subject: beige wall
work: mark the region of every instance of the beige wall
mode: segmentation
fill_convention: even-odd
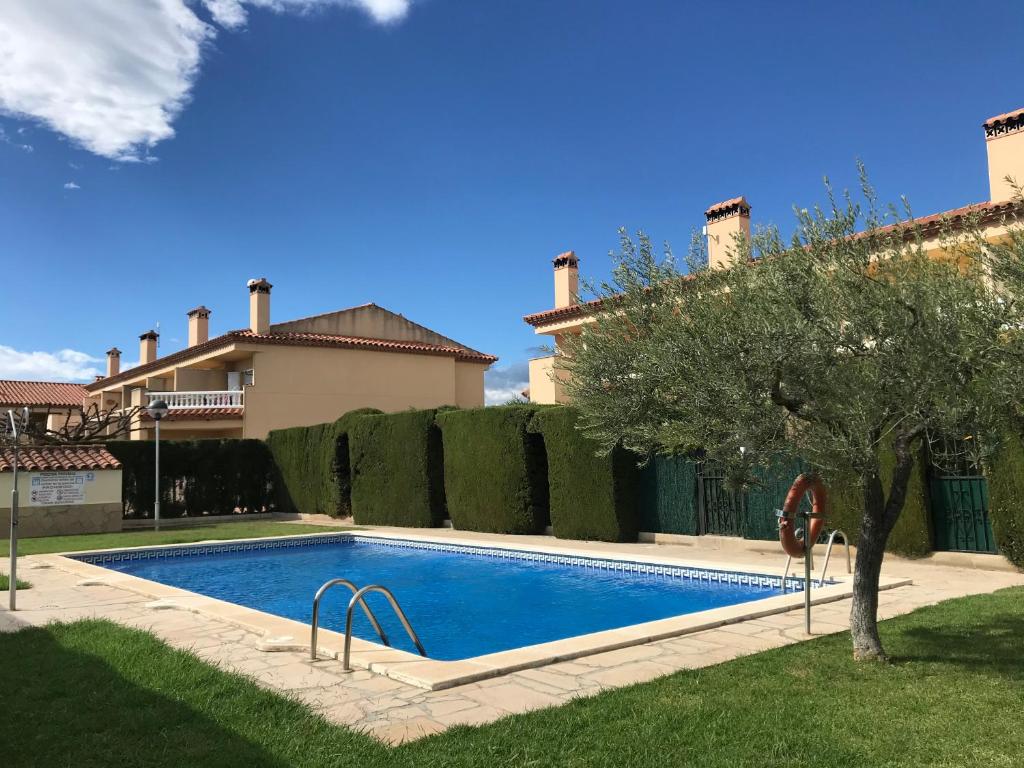
[[[122,511],[121,493],[122,485],[122,470],[113,470],[100,470],[92,472],[93,480],[83,483],[84,501],[76,504],[44,506],[33,506],[30,502],[32,479],[48,473],[19,472],[19,536],[26,537],[121,531]],[[10,521],[11,495],[13,487],[13,472],[0,473],[0,532],[9,531]]]
[[[566,371],[555,368],[556,355],[546,356],[529,360],[529,374],[530,402],[544,404],[556,404],[569,402],[569,398],[564,389],[563,381],[569,376]]]
[[[375,305],[368,306],[291,321],[273,324],[272,330],[276,332],[307,332],[370,338],[422,342],[434,344],[461,346],[451,339],[414,323],[403,317]]]
[[[1024,129],[987,139],[988,170],[990,189],[990,201],[997,202],[1012,200],[1016,193],[1011,184],[1005,180],[1008,175],[1020,184],[1024,186]]]
[[[451,405],[469,407],[482,404],[484,365],[477,365],[479,376],[469,371],[457,371],[454,358],[444,356],[381,352],[355,349],[339,349],[267,346],[254,354],[255,377],[253,386],[245,387],[244,437],[263,439],[271,429],[315,424],[333,420],[353,409],[372,406],[386,412]]]
[[[454,366],[455,384],[455,398],[453,402],[444,404],[456,404],[462,408],[482,407],[484,403],[484,373],[488,366],[485,365],[456,361]]]
[[[187,368],[179,368],[175,371],[173,391],[218,391],[227,389],[227,372],[223,370],[218,370]]]

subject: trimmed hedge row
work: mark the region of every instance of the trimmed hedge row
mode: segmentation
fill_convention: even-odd
[[[160,441],[161,495],[161,516],[170,517],[230,514],[238,510],[249,512],[272,511],[275,507],[277,488],[274,462],[264,442],[259,440],[220,439]],[[122,503],[125,517],[152,517],[154,498],[154,441],[126,441],[111,441],[106,447],[122,464]]]
[[[444,485],[444,454],[440,429],[435,422],[436,409],[378,415],[368,415],[352,422],[348,440],[351,469],[351,504],[356,523],[363,524],[416,527],[439,527],[447,516]]]
[[[1006,442],[996,459],[988,469],[989,497],[989,515],[998,548],[1003,555],[1019,568],[1024,568],[1024,445],[1019,438],[1013,437]]]
[[[266,441],[278,469],[281,508],[287,511],[311,514],[325,514],[342,517],[351,514],[351,490],[348,437],[351,428],[362,416],[382,413],[375,409],[359,409],[345,414],[335,422],[270,431]]]
[[[566,407],[542,408],[534,414],[528,430],[543,437],[547,458],[547,469],[550,492],[550,517],[554,535],[560,538],[611,541],[635,541],[639,527],[638,508],[639,480],[636,455],[620,447],[605,455],[598,455],[598,446],[576,429],[577,410]]]
[[[549,523],[547,460],[542,437],[528,428],[539,407],[532,405],[511,405],[507,406],[448,411],[437,414],[436,421],[442,432],[444,448],[444,484],[449,514],[455,529],[517,534],[541,534]]]

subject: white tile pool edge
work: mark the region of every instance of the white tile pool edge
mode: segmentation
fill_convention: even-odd
[[[519,648],[458,661],[442,661],[419,656],[354,637],[352,641],[352,666],[428,690],[439,690],[549,664],[687,634],[797,609],[803,606],[803,592],[795,592],[724,607]],[[72,558],[114,551],[186,548],[198,544],[194,543],[33,556],[35,559],[74,573],[88,581],[106,584],[159,600],[166,600],[180,609],[200,613],[255,632],[267,639],[287,637],[286,647],[308,654],[310,625],[88,563]],[[570,547],[496,542],[481,543],[477,540],[377,531],[340,531],[336,535],[410,541],[488,549],[496,549],[707,570],[725,570],[738,573],[781,575],[782,569],[761,568],[725,563],[698,563],[666,555],[618,554]],[[344,634],[321,628],[319,635],[317,664],[338,664],[344,643]],[[812,590],[812,605],[850,598],[852,594],[851,579],[844,574],[834,584]],[[881,577],[881,590],[910,584],[912,580]],[[287,535],[271,539],[299,539],[326,535],[320,533]],[[269,539],[236,539],[213,543],[228,544]]]

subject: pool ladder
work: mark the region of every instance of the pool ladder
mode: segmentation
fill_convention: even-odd
[[[319,604],[325,593],[335,586],[344,586],[354,593],[346,609],[345,637],[343,655],[343,669],[351,672],[350,659],[353,614],[356,604],[360,606],[384,645],[391,648],[391,643],[376,617],[365,601],[365,595],[376,592],[385,596],[421,656],[427,657],[426,651],[404,612],[391,591],[382,585],[369,585],[360,589],[352,582],[343,578],[335,578],[323,584],[314,596],[312,610],[310,656],[313,661],[317,660],[317,642],[319,618]]]
[[[852,573],[852,563],[849,544],[848,537],[842,530],[836,529],[829,535],[826,547],[825,559],[818,583],[818,588],[824,585],[826,574],[835,540],[837,536],[841,537],[845,547],[847,566],[847,573]],[[785,592],[786,588],[787,579],[792,562],[792,556],[788,556],[786,566],[782,580],[782,591]],[[795,534],[797,538],[802,538],[803,529],[798,529]],[[813,548],[811,554],[813,568]]]

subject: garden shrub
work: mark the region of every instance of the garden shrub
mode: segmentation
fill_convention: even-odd
[[[1018,438],[1012,437],[1007,440],[987,468],[989,499],[989,515],[998,548],[1003,555],[1019,568],[1024,568],[1024,472],[1024,446]]]
[[[450,411],[437,414],[436,421],[442,432],[444,457],[444,486],[449,515],[456,529],[517,534],[539,534],[549,523],[547,464],[542,435],[529,431],[529,425],[539,406],[534,405],[513,405]]]
[[[922,452],[915,465],[908,486],[904,507],[888,539],[887,551],[907,557],[924,557],[933,551],[933,543],[926,478],[927,461]],[[831,517],[828,528],[840,528],[851,536],[851,545],[856,544],[863,512],[863,502],[862,491],[856,479],[848,478],[828,478],[829,483]],[[889,450],[883,450],[880,456],[882,482],[887,494],[895,462],[894,454]]]
[[[304,427],[296,427],[270,431],[266,441],[279,473],[280,505],[284,510],[308,514],[326,514],[339,517],[351,515],[351,482],[348,433],[353,424],[364,415],[381,414],[379,410],[367,408],[348,412],[336,421]]]
[[[236,511],[253,512],[273,511],[276,500],[276,473],[271,455],[263,441],[231,439],[162,440],[160,444],[161,494],[161,515],[165,517],[196,516],[216,514],[230,514]],[[124,515],[128,517],[150,517],[153,513],[154,489],[154,441],[133,441],[111,441],[106,448],[122,463],[122,500]]]
[[[446,517],[444,486],[444,457],[440,430],[435,423],[436,410],[429,409],[378,415],[364,416],[353,423],[349,432],[349,452],[351,463],[351,503],[355,521],[360,524],[387,525],[411,527],[439,527]]]
[[[590,539],[606,541],[635,541],[638,529],[638,475],[636,455],[620,447],[605,455],[598,455],[598,445],[576,429],[578,412],[568,405],[537,410],[530,424],[530,430],[543,436],[546,451],[551,523],[555,537],[570,539]]]

